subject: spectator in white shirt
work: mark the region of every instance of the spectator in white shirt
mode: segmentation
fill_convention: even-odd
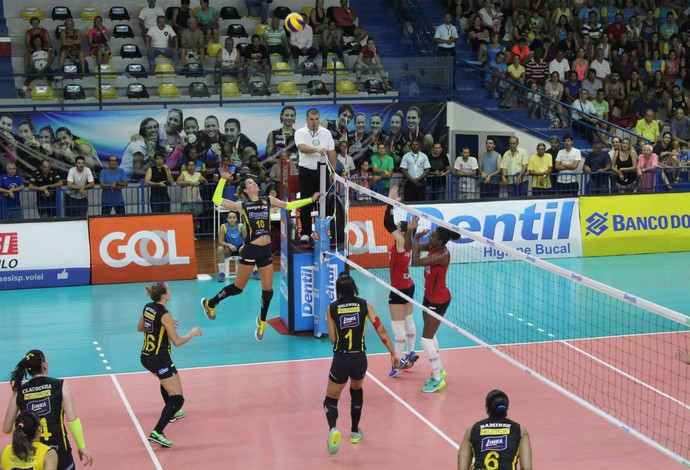
[[[596,70],[596,77],[604,83],[609,75],[611,75],[611,67],[609,61],[605,57],[605,52],[603,48],[597,48],[595,54],[595,58],[590,64],[590,68]]]
[[[157,19],[160,15],[165,17],[165,12],[162,7],[156,5],[156,0],[148,0],[148,5],[142,8],[139,14],[139,22],[143,38],[145,39],[147,35],[149,29],[154,28],[157,23]]]
[[[150,70],[155,70],[155,56],[162,55],[171,59],[175,68],[179,67],[178,43],[178,39],[176,34],[172,27],[166,24],[165,15],[157,17],[156,27],[149,29],[146,36],[147,53]]]
[[[299,66],[299,56],[307,56],[309,61],[314,61],[318,53],[318,50],[312,46],[313,40],[313,31],[310,25],[305,24],[303,30],[296,32],[292,32],[290,36],[291,54],[294,60],[295,67]]]
[[[559,80],[561,83],[565,82],[567,74],[570,70],[569,62],[565,59],[563,50],[559,49],[556,54],[556,56],[549,64],[549,74],[555,72],[559,72]]]
[[[434,36],[434,40],[438,48],[438,56],[450,56],[455,57],[456,54],[455,43],[458,39],[458,33],[456,27],[451,24],[452,17],[450,13],[445,13],[444,18],[444,23],[437,27]]]
[[[563,137],[564,149],[559,150],[555,163],[555,167],[559,172],[557,180],[557,189],[559,194],[564,195],[577,196],[579,191],[578,175],[576,174],[581,160],[581,153],[579,149],[573,148],[573,138],[569,133]]]
[[[454,165],[455,174],[458,178],[458,197],[461,199],[474,199],[478,198],[477,187],[477,177],[479,166],[476,158],[469,155],[471,150],[467,147],[463,147],[461,155],[456,158]]]

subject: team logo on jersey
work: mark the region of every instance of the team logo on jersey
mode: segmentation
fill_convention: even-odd
[[[49,414],[51,411],[50,400],[49,396],[41,400],[32,401],[27,404],[27,410],[35,413],[39,416],[43,416]]]
[[[347,315],[342,315],[339,317],[340,321],[340,325],[342,329],[350,329],[359,326],[359,315],[355,314],[351,314]]]
[[[486,437],[482,439],[481,448],[481,452],[490,451],[501,451],[507,449],[508,438],[507,434],[499,437]]]

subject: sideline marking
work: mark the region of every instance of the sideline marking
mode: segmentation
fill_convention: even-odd
[[[131,419],[135,426],[140,437],[143,442],[146,449],[152,460],[154,465],[157,470],[163,470],[163,468],[156,456],[145,434],[134,413],[128,400],[115,375],[111,374],[110,376]]]

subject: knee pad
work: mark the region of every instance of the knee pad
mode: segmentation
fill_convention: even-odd
[[[271,288],[271,290],[266,290],[262,291],[262,294],[261,298],[262,306],[268,305],[273,297],[274,292]]]
[[[170,396],[168,403],[172,405],[174,408],[175,412],[179,411],[182,407],[185,401],[183,395],[172,395],[174,396]]]
[[[225,288],[224,290],[226,290],[228,296],[232,296],[241,294],[244,291],[238,287],[233,283]]]

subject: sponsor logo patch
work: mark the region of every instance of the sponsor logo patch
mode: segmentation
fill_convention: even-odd
[[[51,398],[47,397],[41,400],[33,401],[27,403],[27,410],[35,413],[39,416],[43,416],[48,414],[51,412],[50,399]]]
[[[481,448],[481,452],[490,451],[502,451],[507,448],[508,438],[507,434],[499,437],[486,437],[482,439]]]
[[[359,315],[355,314],[350,315],[342,315],[339,317],[341,329],[350,329],[359,326]]]

